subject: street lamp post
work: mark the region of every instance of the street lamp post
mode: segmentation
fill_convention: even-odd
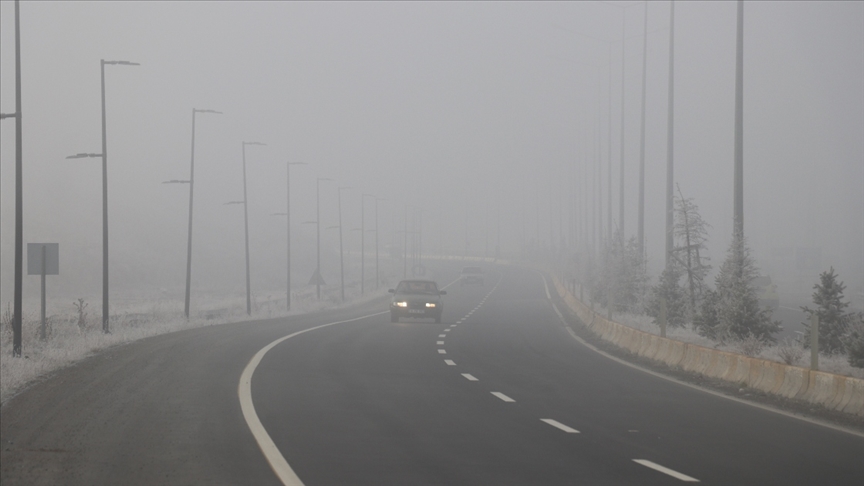
[[[286,167],[286,211],[285,215],[287,219],[287,243],[286,247],[287,265],[287,310],[290,311],[291,307],[291,246],[290,215],[290,165],[307,165],[303,162],[287,162]]]
[[[365,222],[365,198],[370,197],[375,198],[376,196],[369,194],[362,194],[361,197],[361,297],[365,292]]]
[[[343,231],[341,207],[341,196],[342,190],[352,188],[349,186],[341,186],[337,188],[338,204],[338,223],[339,235],[340,257],[340,269],[341,291],[341,299],[344,303],[345,297],[344,261],[343,238]]]
[[[316,297],[320,302],[320,285],[321,281],[320,262],[320,181],[333,181],[329,178],[316,178],[316,235],[317,239],[316,262]]]
[[[251,294],[250,271],[249,237],[248,226],[248,200],[247,193],[246,168],[245,147],[248,145],[256,145],[263,146],[267,144],[259,142],[249,142],[243,141],[242,146],[243,178],[243,195],[244,217],[245,245],[246,280],[246,291],[247,315],[251,315]]]
[[[15,199],[15,238],[14,287],[14,305],[12,326],[13,330],[13,357],[21,357],[22,351],[23,264],[23,177],[22,173],[23,165],[22,160],[23,156],[22,143],[22,121],[21,72],[20,49],[19,1],[15,0],[14,22],[15,26],[15,54],[16,86],[15,90],[16,102],[16,112],[12,114],[0,114],[0,119],[11,118],[16,118],[16,149],[15,176],[16,180]]]
[[[195,139],[195,119],[197,113],[206,113],[223,114],[220,112],[207,109],[197,109],[193,108],[191,153],[190,172],[190,180],[169,180],[162,183],[185,183],[190,185],[189,196],[189,202],[187,248],[186,281],[184,311],[184,315],[188,321],[190,310],[191,288],[191,263],[193,207],[194,171]]]
[[[186,283],[184,307],[184,314],[188,321],[190,311],[191,285],[191,266],[192,244],[193,204],[194,178],[195,133],[195,119],[197,113],[203,113],[222,114],[221,112],[207,109],[197,109],[193,108],[192,133],[191,151],[189,189],[189,210],[188,215],[189,221],[188,225],[187,248]]]
[[[379,269],[379,242],[378,219],[378,202],[383,201],[387,199],[375,197],[375,262],[376,290],[378,290],[380,282]]]
[[[106,109],[105,94],[105,65],[119,65],[136,66],[141,64],[127,61],[105,61],[104,59],[100,61],[101,87],[102,140],[102,154],[86,153],[81,153],[65,158],[69,159],[102,157],[102,179],[103,209],[103,301],[102,310],[103,332],[109,334],[109,296],[108,237],[108,198],[107,165],[108,158],[107,151]]]

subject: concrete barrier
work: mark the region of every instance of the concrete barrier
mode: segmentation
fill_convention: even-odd
[[[720,376],[721,379],[743,385],[748,385],[750,370],[751,359],[743,355],[733,354],[733,362],[728,370],[724,374]]]
[[[864,416],[864,380],[825,372],[816,371],[772,361],[740,355],[661,337],[635,329],[607,319],[591,311],[589,307],[567,291],[557,278],[553,277],[555,289],[565,302],[591,331],[601,338],[633,353],[674,367],[739,384],[768,393],[809,402],[854,415]]]
[[[783,382],[779,388],[775,393],[786,398],[795,398],[806,391],[809,380],[809,370],[804,368],[793,366],[787,366],[785,370],[784,378]]]

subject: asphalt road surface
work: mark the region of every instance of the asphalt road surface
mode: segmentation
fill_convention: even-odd
[[[67,485],[282,485],[241,405],[243,371],[252,369],[250,398],[261,430],[303,485],[488,485],[620,485],[668,485],[697,480],[705,484],[756,485],[864,485],[864,437],[746,405],[653,376],[600,355],[576,341],[553,308],[540,273],[526,268],[489,265],[485,286],[449,285],[442,324],[419,320],[391,323],[384,302],[282,320],[229,324],[159,336],[114,349],[65,370],[22,393],[0,409],[0,481],[4,485],[62,484]],[[442,286],[457,278],[458,267],[450,263],[433,274]],[[282,338],[264,353],[260,350]]]

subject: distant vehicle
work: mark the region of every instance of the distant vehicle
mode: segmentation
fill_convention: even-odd
[[[398,322],[401,317],[422,318],[434,318],[436,323],[441,323],[443,308],[443,302],[442,295],[446,295],[446,291],[439,290],[436,283],[430,280],[404,280],[399,282],[396,288],[388,291],[393,294],[390,306],[391,322]]]
[[[478,266],[469,266],[463,268],[461,272],[461,285],[470,284],[477,284],[484,285],[484,273],[482,268]]]
[[[753,285],[759,300],[760,307],[775,310],[779,307],[779,297],[777,291],[777,285],[773,284],[770,276],[758,276],[753,281]]]

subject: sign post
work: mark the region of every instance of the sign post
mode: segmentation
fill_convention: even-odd
[[[28,243],[28,275],[40,275],[41,279],[41,297],[40,314],[41,318],[40,337],[43,341],[47,339],[46,312],[46,275],[59,275],[59,243]]]

